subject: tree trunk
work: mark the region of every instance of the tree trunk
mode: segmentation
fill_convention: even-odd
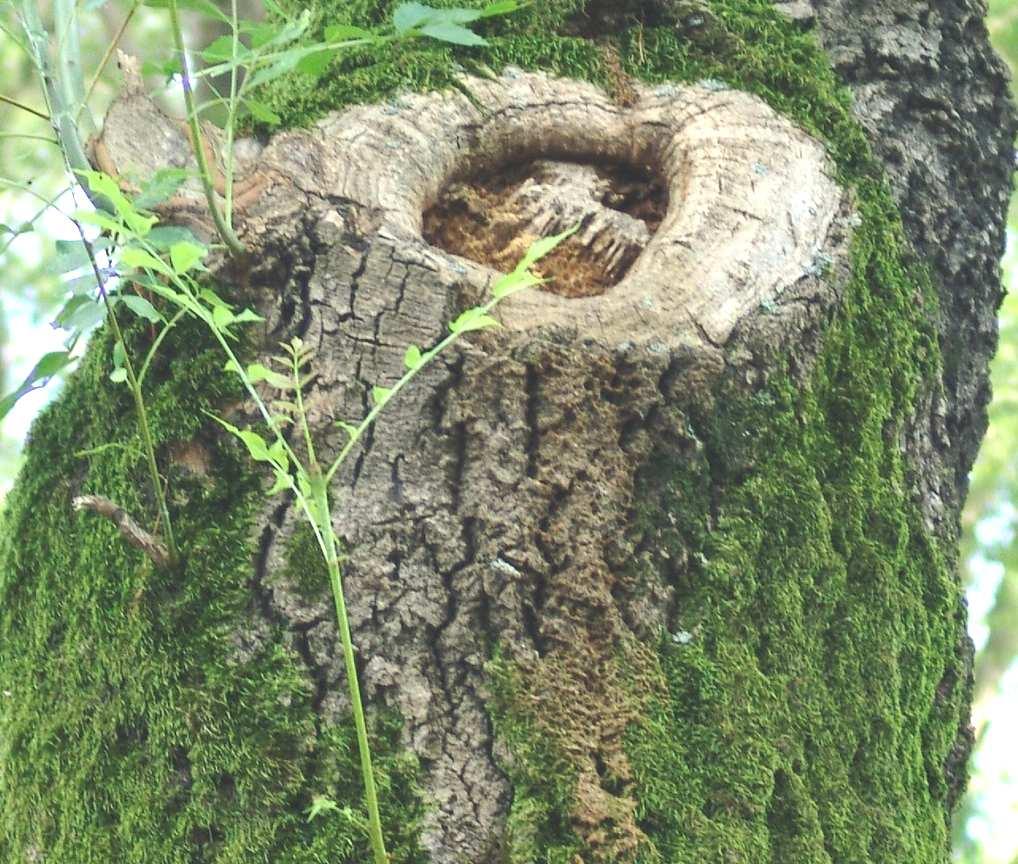
[[[550,284],[501,306],[502,329],[471,335],[394,402],[334,488],[347,594],[378,764],[387,837],[393,862],[946,862],[952,809],[965,784],[972,658],[955,558],[959,507],[984,424],[1014,126],[1002,68],[987,48],[979,2],[680,0],[610,4],[559,1],[531,7],[490,30],[491,48],[461,55],[468,75],[445,49],[418,45],[342,60],[347,75],[304,88],[292,80],[265,96],[293,128],[253,149],[237,208],[250,260],[217,267],[219,284],[267,316],[257,354],[297,335],[317,350],[310,408],[318,448],[328,457],[344,444],[336,421],[361,419],[372,387],[397,380],[408,344],[431,346],[539,236],[579,225],[581,230],[544,265]],[[7,505],[0,548],[0,857],[9,862],[366,862],[355,742],[326,575],[310,533],[289,501],[262,495],[268,482],[202,411],[253,421],[205,334],[185,327],[166,340],[149,397],[184,561],[168,573],[122,542],[114,526],[70,509],[76,495],[105,494],[136,515],[150,512],[142,461],[129,446],[134,423],[126,397],[108,382],[110,339],[100,335],[66,394],[35,425],[24,472]],[[129,178],[187,158],[183,133],[130,87],[110,114],[97,152],[103,166]],[[374,20],[388,5],[364,1],[321,13],[323,23]],[[163,215],[208,231],[200,199],[189,192]],[[304,813],[319,794],[342,806],[309,822]]]

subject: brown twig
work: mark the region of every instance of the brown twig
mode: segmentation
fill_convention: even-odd
[[[166,568],[171,564],[172,558],[166,546],[151,534],[140,527],[126,511],[110,500],[100,496],[88,495],[74,498],[72,502],[73,509],[77,511],[87,510],[108,519],[117,526],[121,534],[127,542],[147,555],[157,567]]]

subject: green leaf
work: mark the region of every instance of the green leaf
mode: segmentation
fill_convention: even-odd
[[[138,268],[160,273],[167,276],[172,276],[174,271],[161,259],[157,258],[139,247],[127,247],[120,253],[120,262],[127,267]]]
[[[227,329],[235,320],[235,315],[229,309],[224,306],[214,306],[212,312],[212,321],[214,325],[218,330],[223,331]]]
[[[226,60],[233,60],[235,38],[230,34],[218,37],[201,52],[202,59],[209,63],[214,63]],[[250,53],[246,46],[237,41],[237,57]]]
[[[175,76],[182,74],[183,70],[182,64],[179,58],[171,56],[160,61],[148,60],[143,61],[141,71],[144,76],[159,76],[167,83]]]
[[[129,231],[139,237],[145,237],[158,219],[153,216],[147,217],[142,215],[134,204],[125,196],[116,180],[103,172],[93,171],[78,171],[77,173],[86,183],[92,191],[105,197],[113,206],[117,215],[127,227]]]
[[[359,27],[351,25],[344,25],[332,25],[325,28],[324,35],[326,42],[330,43],[364,39],[364,40],[375,41],[376,37],[372,31]]]
[[[208,288],[202,288],[199,294],[200,297],[211,305],[217,307],[222,307],[232,311],[232,306],[218,296],[215,292]]]
[[[248,308],[245,308],[235,316],[235,323],[260,322],[265,320],[264,318]]]
[[[342,429],[351,439],[355,438],[358,432],[358,426],[347,421],[341,420],[336,421],[336,425]]]
[[[291,476],[284,471],[277,468],[275,472],[275,481],[272,487],[268,490],[267,495],[272,496],[291,489],[294,487],[294,482]]]
[[[112,355],[114,368],[118,368],[124,366],[126,362],[127,356],[123,343],[118,341],[114,345]]]
[[[457,334],[500,326],[498,321],[486,313],[485,309],[481,307],[475,307],[466,310],[454,321],[449,324],[449,328],[452,333]]]
[[[134,198],[134,206],[139,209],[149,209],[165,201],[173,196],[186,179],[188,173],[185,169],[173,168],[161,168],[143,185],[140,193]],[[149,231],[149,238],[153,232]]]
[[[278,125],[282,122],[282,118],[267,105],[259,101],[248,98],[243,103],[254,119],[272,126]],[[304,62],[311,58],[305,58]],[[311,55],[312,58],[317,55]],[[306,71],[302,69],[299,71]]]
[[[579,225],[559,234],[539,239],[532,244],[515,269],[515,272],[520,273],[527,270],[540,260],[549,254],[565,240],[577,232]]]
[[[397,34],[404,34],[415,27],[419,26],[429,20],[436,10],[432,8],[416,2],[408,2],[402,4],[395,9],[393,17],[393,23]]]
[[[90,267],[91,263],[86,248],[80,240],[56,240],[55,245],[55,255],[45,264],[45,272],[58,275],[77,271],[85,267]]]
[[[484,46],[488,44],[487,40],[465,27],[450,21],[444,21],[439,23],[427,24],[419,29],[421,34],[443,42],[466,46]]]
[[[404,359],[404,364],[409,371],[415,371],[424,365],[424,358],[420,348],[415,345],[410,345],[406,351]]]
[[[492,294],[495,299],[500,300],[518,292],[542,283],[543,281],[528,271],[515,271],[498,278],[492,288]]]
[[[172,245],[169,250],[170,260],[175,275],[182,275],[195,268],[204,258],[208,252],[207,247],[188,241],[180,241]]]
[[[197,240],[192,232],[186,228],[178,226],[170,226],[158,225],[152,229],[146,239],[149,245],[160,251],[168,251],[174,244],[185,242],[197,244]]]
[[[114,234],[129,233],[126,226],[104,213],[99,211],[77,210],[72,215],[72,219],[80,223],[94,226]]]
[[[210,0],[177,0],[177,5],[179,9],[187,10],[197,12],[207,17],[217,19],[224,23],[229,24],[230,20],[228,16],[217,8]],[[169,0],[144,0],[144,5],[155,8],[169,8]]]
[[[278,437],[269,448],[269,455],[274,464],[286,464],[288,461],[285,442]]]
[[[119,297],[120,302],[137,315],[153,323],[157,323],[163,321],[163,317],[147,299],[135,294],[121,294]]]
[[[246,87],[253,88],[263,85],[293,70],[299,61],[310,53],[305,47],[295,47],[279,54],[271,63],[252,74],[248,82],[246,82]]]
[[[266,380],[270,385],[278,389],[289,389],[293,386],[291,380],[286,376],[274,371],[259,363],[255,363],[248,366],[246,370],[246,376],[251,384],[255,384]]]
[[[109,377],[112,382],[117,383],[124,383],[127,379],[127,370],[123,367],[118,367],[111,373]]]
[[[375,386],[372,390],[372,399],[377,406],[383,406],[388,401],[392,394],[392,389],[379,386]]]
[[[520,4],[515,0],[496,0],[496,2],[492,2],[485,6],[480,12],[480,17],[485,18],[506,15],[516,11],[520,8]]]
[[[338,804],[330,798],[320,795],[313,796],[312,805],[307,810],[308,814],[307,821],[310,822],[324,813],[331,812],[339,812],[340,808]]]
[[[21,398],[29,393],[42,387],[55,375],[72,362],[71,354],[66,351],[49,352],[42,357],[17,389],[0,399],[0,421],[4,418]]]
[[[105,318],[106,306],[90,295],[78,294],[71,297],[54,319],[54,325],[69,331],[83,332],[89,330]]]
[[[272,460],[268,445],[264,438],[257,433],[251,430],[240,430],[235,434],[244,442],[252,458],[256,461],[264,461],[271,462]]]

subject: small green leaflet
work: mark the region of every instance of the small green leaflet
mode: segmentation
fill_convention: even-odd
[[[142,215],[135,206],[122,192],[116,180],[103,172],[91,171],[79,171],[77,175],[81,176],[92,191],[105,197],[113,206],[117,215],[127,228],[129,232],[139,237],[145,237],[158,219],[153,216],[147,217]]]
[[[212,418],[245,444],[251,457],[256,461],[267,462],[277,464],[283,461],[281,455],[284,451],[281,442],[277,442],[270,448],[264,438],[256,432],[249,430],[243,430],[214,415],[209,414]]]
[[[482,46],[488,44],[486,40],[463,25],[483,19],[511,13],[519,8],[519,3],[514,0],[500,0],[489,4],[482,9],[450,8],[435,8],[419,2],[408,2],[398,5],[393,16],[393,25],[398,36],[407,36],[415,33],[449,43],[467,46]]]
[[[406,351],[404,359],[404,364],[409,371],[416,371],[424,365],[425,360],[420,348],[416,345],[410,345]]]
[[[106,314],[106,305],[88,294],[75,294],[68,301],[55,318],[53,323],[62,329],[77,332],[84,332],[89,330],[104,319]]]
[[[310,822],[324,813],[331,812],[339,812],[341,807],[332,799],[322,795],[317,795],[313,797],[311,806],[307,810],[307,821]]]
[[[342,429],[349,437],[352,440],[356,438],[358,432],[358,428],[356,425],[344,420],[336,420],[336,425]]]
[[[279,125],[283,119],[267,105],[265,103],[249,98],[243,99],[243,104],[247,109],[255,120],[273,126]],[[302,67],[300,71],[308,71]],[[314,57],[318,55],[310,55]]]
[[[127,247],[121,253],[119,262],[128,267],[148,270],[172,277],[173,271],[163,260],[152,255],[140,247]]]
[[[212,321],[215,327],[220,330],[225,330],[236,320],[236,316],[225,306],[215,305],[212,311]]]
[[[16,390],[0,399],[0,419],[6,416],[19,400],[27,394],[44,386],[55,375],[72,362],[71,354],[66,351],[49,352],[41,358],[22,383]]]
[[[340,42],[350,40],[364,40],[375,41],[376,37],[370,30],[350,25],[333,25],[325,28],[324,34],[326,42],[331,43]]]
[[[375,386],[372,390],[372,399],[377,406],[383,406],[389,399],[392,395],[392,389],[379,386]]]
[[[125,367],[118,367],[111,373],[109,377],[112,382],[117,383],[124,383],[127,379],[127,372]]]
[[[198,245],[196,239],[191,231],[179,226],[169,226],[157,225],[150,232],[146,239],[149,245],[160,251],[166,251],[176,244],[184,242],[188,242]]]
[[[251,384],[267,381],[272,386],[278,389],[289,389],[293,386],[291,380],[286,376],[274,371],[259,363],[255,363],[248,366],[246,370],[246,376]]]
[[[498,278],[492,288],[492,294],[495,299],[500,300],[518,292],[537,285],[542,284],[543,280],[526,271],[522,272],[515,271]]]
[[[143,186],[140,193],[133,200],[134,206],[140,210],[152,208],[170,198],[184,182],[188,174],[184,169],[174,168],[161,168]]]
[[[275,472],[275,480],[274,484],[269,490],[267,494],[271,496],[294,488],[294,482],[291,476],[284,471],[277,468]]]
[[[443,42],[466,46],[484,46],[488,44],[487,40],[465,27],[448,22],[429,24],[420,28],[421,34]]]
[[[484,307],[476,307],[465,310],[455,321],[449,323],[449,328],[452,333],[457,334],[500,326],[498,321],[488,314]]]
[[[170,260],[174,273],[181,275],[195,268],[208,253],[208,247],[185,240],[174,243],[169,250]]]
[[[215,4],[209,0],[177,0],[177,4],[178,8],[197,12],[211,18],[217,19],[225,24],[229,25],[230,21],[229,17],[217,8]],[[168,8],[169,4],[169,0],[145,0],[144,5],[155,8]]]
[[[157,323],[164,320],[163,316],[157,311],[147,299],[135,294],[124,294],[119,296],[119,301],[135,314],[147,320],[152,323]]]
[[[536,263],[550,253],[563,242],[579,230],[579,225],[559,234],[539,239],[533,243],[515,269],[514,273],[522,273],[528,270]]]
[[[226,60],[233,60],[235,38],[230,35],[223,35],[214,40],[201,53],[202,59],[209,63],[214,63]],[[250,54],[249,48],[236,39],[236,52],[238,60]]]

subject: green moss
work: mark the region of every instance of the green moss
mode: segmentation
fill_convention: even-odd
[[[211,475],[197,478],[168,465],[178,541],[187,558],[176,572],[161,572],[122,541],[111,524],[90,514],[71,515],[71,498],[86,491],[109,496],[139,517],[154,512],[127,391],[109,383],[111,345],[107,335],[96,339],[63,396],[33,425],[25,469],[6,503],[0,561],[0,861],[23,861],[36,849],[49,860],[79,864],[233,862],[363,862],[368,855],[364,832],[350,818],[326,817],[309,826],[301,814],[315,794],[327,794],[358,811],[361,797],[352,722],[317,729],[308,675],[292,646],[293,634],[277,626],[257,636],[238,630],[249,617],[252,551],[249,539],[261,486],[246,455],[230,440],[217,448],[211,422],[202,412],[237,399],[236,386],[221,372],[222,360],[200,330],[182,326],[175,337],[190,350],[174,353],[172,367],[154,367],[149,399],[153,430],[163,455],[171,442],[202,440],[214,450]],[[415,838],[421,810],[414,764],[400,753],[399,718],[377,717],[375,740],[394,862],[422,862]]]
[[[280,581],[285,585],[294,587],[307,599],[321,598],[327,596],[331,605],[328,571],[313,531],[307,523],[302,522],[294,532],[288,546],[286,564],[280,575]]]
[[[851,100],[814,38],[777,14],[765,0],[712,0],[703,24],[694,33],[675,27],[633,27],[602,41],[615,45],[629,75],[650,82],[710,80],[756,93],[827,144],[842,183],[853,190],[862,222],[853,242],[854,277],[830,327],[814,375],[802,386],[774,355],[775,371],[762,391],[748,395],[737,381],[721,381],[709,416],[688,405],[694,449],[661,450],[641,474],[644,532],[686,554],[690,562],[678,585],[682,639],[663,638],[658,657],[669,695],[653,700],[645,722],[631,727],[627,748],[635,772],[647,862],[944,861],[947,854],[947,791],[942,770],[966,708],[964,688],[942,686],[956,678],[959,592],[948,555],[929,537],[914,503],[899,443],[920,389],[939,380],[940,361],[932,325],[937,313],[927,277],[912,261],[895,205],[851,108]],[[478,59],[497,70],[508,64],[603,82],[608,76],[601,47],[564,32],[587,4],[550,2],[492,27],[486,52],[458,52],[420,42],[386,55],[367,53],[340,61],[322,85],[329,92],[295,98],[278,87],[275,107],[292,123],[307,122],[329,107],[446,85],[457,65]],[[544,862],[578,847],[568,825],[570,763],[542,736],[504,669],[494,708],[498,731],[514,755],[507,770],[517,790],[512,812],[520,858]],[[385,14],[362,15],[376,4],[342,4],[353,22],[385,21]]]
[[[939,379],[932,293],[921,270],[912,265],[894,204],[842,89],[817,43],[761,0],[712,0],[706,22],[693,33],[671,27],[634,27],[611,36],[629,74],[650,82],[713,79],[756,93],[824,141],[863,218],[853,244],[854,270],[812,376],[804,385],[779,363],[762,391],[749,395],[737,381],[720,382],[711,415],[689,404],[685,446],[661,449],[639,475],[640,530],[691,562],[678,581],[678,630],[655,647],[664,690],[640,695],[649,707],[626,740],[649,862],[945,862],[947,855],[946,789],[942,769],[967,706],[954,652],[961,626],[950,550],[938,549],[910,498],[910,478],[898,444],[920,389]],[[367,858],[354,818],[328,817],[308,826],[299,814],[315,793],[359,802],[354,749],[347,723],[316,731],[306,673],[291,647],[291,634],[275,630],[248,645],[235,628],[249,601],[250,523],[258,492],[245,457],[231,445],[217,448],[209,478],[173,477],[185,567],[172,575],[155,572],[102,521],[67,512],[78,491],[107,493],[135,513],[151,513],[127,398],[105,381],[109,345],[98,342],[66,395],[36,423],[24,473],[6,505],[0,548],[0,856],[13,862],[39,847],[55,862],[360,862]],[[448,85],[459,64],[515,65],[598,81],[609,79],[602,49],[567,32],[590,4],[564,0],[532,4],[524,13],[486,25],[490,49],[462,52],[423,42],[339,58],[318,83],[297,76],[273,84],[265,97],[291,126],[343,105]],[[497,661],[492,670],[492,713],[515,793],[509,825],[511,862],[566,862],[584,850],[570,827],[575,769],[527,711],[520,671]],[[178,351],[150,396],[160,444],[210,435],[200,410],[232,398],[214,351]],[[376,741],[389,839],[400,862],[424,861],[414,839],[420,814],[415,765],[399,752],[399,718],[376,717]],[[385,21],[391,4],[331,1],[317,7],[317,24]],[[290,549],[291,574],[313,573],[308,545],[298,535]],[[111,443],[126,445],[82,460],[74,452]],[[202,347],[200,335],[181,332],[178,343]],[[481,0],[448,0],[448,5],[483,5]]]
[[[551,738],[541,730],[539,720],[519,697],[522,688],[519,669],[497,655],[488,665],[491,696],[489,704],[495,734],[511,755],[501,766],[513,788],[513,799],[508,819],[505,864],[572,864],[583,846],[571,826],[569,814],[574,805],[575,770],[566,756]]]

